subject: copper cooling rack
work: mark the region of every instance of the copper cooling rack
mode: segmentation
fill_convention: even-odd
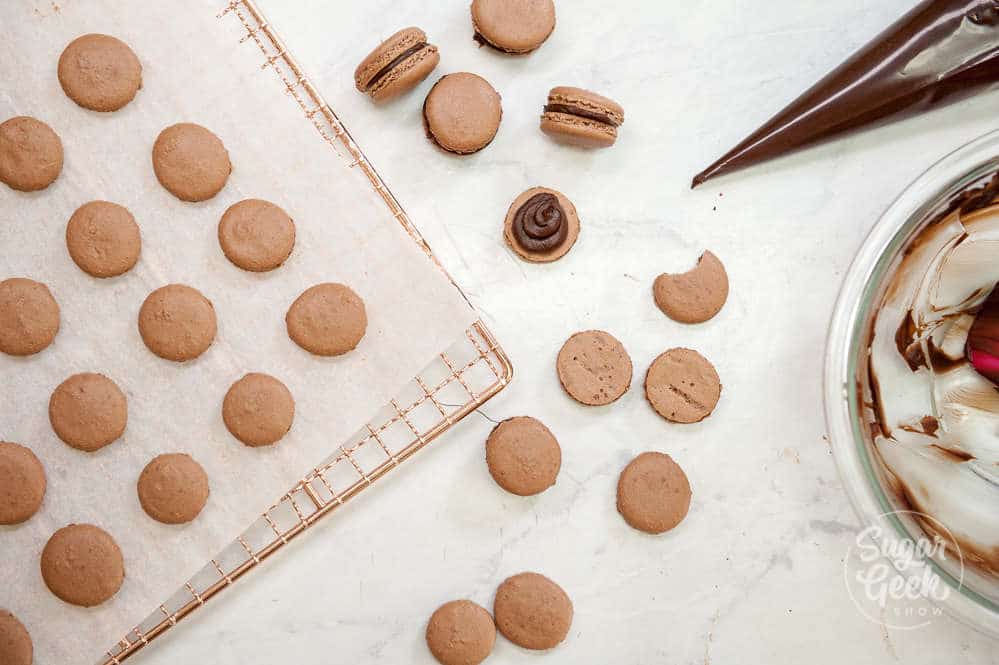
[[[105,653],[102,665],[119,664],[181,621],[319,521],[391,471],[503,389],[512,378],[512,364],[484,324],[479,320],[405,386],[370,422],[336,449],[284,495],[255,522],[168,599]],[[233,0],[218,15],[220,20],[240,20],[246,32],[239,43],[254,42],[263,56],[261,69],[275,72],[287,95],[293,98],[320,135],[343,159],[347,168],[360,168],[397,220],[437,266],[447,274],[415,226],[327,102],[321,96],[252,0]]]

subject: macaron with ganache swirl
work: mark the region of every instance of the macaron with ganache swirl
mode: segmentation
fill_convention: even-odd
[[[427,35],[417,27],[409,27],[398,31],[375,48],[356,68],[354,76],[356,88],[378,102],[386,101],[396,97],[418,85],[436,68],[440,58],[438,48],[427,42]]]
[[[568,253],[578,238],[580,230],[580,223],[575,207],[567,197],[558,191],[542,187],[534,187],[524,192],[514,200],[509,209],[504,223],[504,238],[513,251],[527,261],[540,263],[556,261]]]

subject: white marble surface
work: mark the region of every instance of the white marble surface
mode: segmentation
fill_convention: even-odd
[[[424,623],[437,604],[466,596],[490,608],[495,586],[511,573],[537,569],[562,584],[576,605],[568,641],[548,654],[526,653],[500,637],[490,663],[999,663],[997,643],[944,617],[917,631],[895,632],[863,618],[846,594],[841,563],[857,528],[824,437],[820,372],[826,325],[842,275],[867,231],[897,192],[937,157],[996,126],[997,94],[847,139],[690,191],[689,177],[913,4],[912,0],[826,2],[719,0],[713,2],[561,0],[555,34],[539,52],[526,58],[508,58],[473,44],[466,0],[338,2],[262,0],[263,7],[513,358],[518,376],[508,389],[444,438],[153,646],[136,661],[150,665],[203,660],[219,665],[289,661],[328,663],[432,663],[423,641]],[[437,74],[470,69],[487,77],[503,95],[504,123],[493,145],[471,158],[440,154],[424,139],[419,110],[432,79],[406,98],[377,109],[352,89],[352,68],[376,41],[411,23],[423,27],[443,52]],[[695,494],[687,521],[666,536],[648,537],[627,528],[614,509],[617,473],[632,456],[649,448],[669,452],[686,468]],[[532,414],[546,422],[563,443],[563,468],[556,487],[531,500],[507,495],[489,479],[482,447],[494,419]],[[559,388],[553,362],[560,344],[572,331],[603,327],[621,339],[636,363],[633,390],[612,406],[592,410],[573,403]],[[559,188],[574,200],[583,223],[580,241],[564,260],[545,267],[519,262],[502,244],[501,221],[511,198],[533,184]],[[645,369],[657,353],[677,344],[698,348],[716,364],[725,386],[715,414],[698,426],[669,425],[648,408],[640,388]],[[536,127],[547,89],[560,83],[591,88],[621,101],[628,115],[616,148],[585,153],[553,144]],[[695,327],[672,323],[656,310],[650,294],[651,281],[661,271],[685,270],[708,247],[725,261],[731,278],[731,299],[716,320]]]

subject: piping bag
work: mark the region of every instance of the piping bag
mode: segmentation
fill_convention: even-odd
[[[999,88],[999,0],[924,0],[727,153],[693,179],[692,188],[718,175],[764,161],[852,130],[909,116],[985,91]]]

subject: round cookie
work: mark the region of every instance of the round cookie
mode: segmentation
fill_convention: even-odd
[[[138,320],[139,332],[146,346],[156,355],[164,359],[181,362],[197,358],[209,348],[215,338],[217,327],[215,311],[211,302],[196,289],[182,284],[171,284],[153,291],[146,299],[140,309]]]
[[[277,205],[261,199],[247,199],[231,205],[222,216],[218,228],[218,237],[223,253],[234,265],[247,271],[260,272],[270,271],[280,266],[290,255],[295,244],[296,235],[295,224],[285,211]]]
[[[209,494],[209,481],[203,467],[189,455],[180,453],[160,454],[147,464],[141,473],[137,483],[137,494],[143,510],[153,519],[166,524],[181,524],[189,522],[196,518],[206,504]]]
[[[0,608],[0,665],[33,665],[33,645],[30,635],[21,622],[8,610]]]
[[[445,151],[462,155],[474,153],[486,147],[496,135],[502,118],[502,108],[500,95],[486,80],[476,74],[461,72],[444,76],[432,87],[425,100],[423,110],[424,122],[428,137]]]
[[[555,8],[553,0],[473,0],[471,7],[472,21],[476,40],[505,53],[514,54],[522,54],[530,52],[541,46],[554,30],[556,21]]]
[[[678,423],[697,423],[710,415],[719,400],[722,388],[719,377],[713,365],[696,351],[684,348],[674,348],[665,352],[655,359],[646,374],[645,387],[647,399],[656,412],[666,419]]]
[[[227,392],[223,402],[222,413],[225,424],[230,433],[247,446],[256,447],[270,445],[281,439],[290,429],[294,420],[295,406],[294,400],[290,392],[282,382],[271,376],[259,373],[249,373],[234,383]]]
[[[54,339],[60,327],[60,309],[48,288],[44,284],[25,278],[11,278],[0,282],[0,352],[17,356],[24,356],[37,353],[50,345]]]
[[[557,584],[541,574],[526,572],[507,578],[497,589],[493,612],[498,629],[510,641],[526,649],[541,650],[553,648],[565,639],[571,626],[573,614],[573,605],[566,592]]]
[[[542,187],[534,187],[524,192],[515,199],[508,210],[504,224],[504,238],[513,251],[525,260],[533,262],[552,262],[564,256],[572,247],[579,236],[580,224],[576,210],[571,201],[558,191]]]
[[[565,342],[557,357],[556,368],[562,386],[572,398],[585,405],[600,406],[612,403],[624,394],[630,387],[633,369],[631,360],[623,346],[617,339],[603,331],[592,330],[575,333]]]
[[[93,452],[113,442],[122,436],[126,428],[128,411],[126,397],[111,379],[96,373],[81,373],[69,377],[52,392],[49,404],[49,418],[54,431],[61,440],[71,447],[88,452]]]
[[[114,37],[102,34],[86,34],[75,39],[63,50],[58,63],[58,77],[65,94],[79,106],[95,111],[106,112],[119,110],[132,100],[142,85],[142,67],[136,55],[128,45]]]
[[[228,153],[220,139],[208,129],[194,123],[180,123],[165,128],[158,136],[152,149],[152,161],[155,174],[162,186],[179,199],[190,202],[197,202],[211,199],[224,187],[232,170]]]
[[[440,59],[438,48],[428,42],[427,36],[420,28],[411,27],[400,30],[392,35],[375,48],[357,67],[354,74],[355,85],[358,91],[369,94],[376,102],[388,101],[413,88],[425,79],[436,67]]]
[[[426,628],[426,641],[429,649],[436,660],[443,665],[477,665],[485,660],[490,654],[494,645],[496,636],[496,628],[492,617],[486,609],[469,600],[454,600],[442,605],[432,615]]]
[[[686,475],[680,466],[668,455],[656,452],[646,452],[639,455],[628,464],[620,475],[617,490],[617,509],[627,523],[634,528],[650,534],[659,534],[670,530],[679,524],[687,514],[691,498],[691,489]]]
[[[662,274],[657,277],[653,286],[653,293],[656,304],[667,316],[676,321],[684,323],[700,323],[713,318],[722,308],[727,300],[729,285],[726,271],[720,260],[711,251],[705,251],[700,257],[695,267],[687,272],[679,274]]]
[[[60,138],[49,125],[32,117],[18,116],[7,120],[0,125],[0,180],[15,190],[26,191],[35,191],[47,188],[60,174],[63,164],[63,148]]]
[[[489,471],[496,483],[506,491],[521,496],[535,495],[554,485],[561,465],[561,449],[555,437],[544,424],[532,417],[522,416],[504,420],[493,429],[486,441],[486,460]]]
[[[44,468],[33,452],[28,448],[15,443],[0,441],[0,525],[12,525],[22,523],[34,515],[40,508],[47,486]]]
[[[109,534],[98,527],[87,524],[71,524],[55,532],[44,547],[40,562],[42,576],[46,585],[55,596],[70,604],[86,607],[99,605],[114,596],[122,585],[125,573],[123,557],[119,546]]]
[[[364,302],[352,289],[340,283],[322,283],[309,288],[296,299],[287,312],[285,319],[289,337],[302,348],[311,353],[322,356],[338,356],[354,349],[366,333],[367,320]]]
[[[131,213],[125,207],[106,201],[91,201],[79,207],[70,218],[66,230],[66,243],[70,256],[80,269],[94,277],[103,278],[121,275],[131,269],[137,263],[141,249],[140,231]]]

